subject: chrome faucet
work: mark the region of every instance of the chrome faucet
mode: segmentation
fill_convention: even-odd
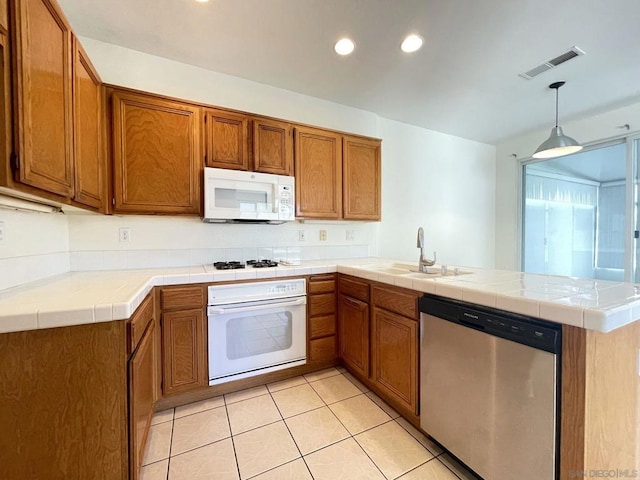
[[[418,267],[419,272],[427,272],[427,267],[432,266],[436,263],[436,253],[434,250],[434,255],[432,260],[430,259],[426,259],[424,255],[424,231],[422,227],[418,228],[417,241],[417,248],[420,248],[420,255]]]

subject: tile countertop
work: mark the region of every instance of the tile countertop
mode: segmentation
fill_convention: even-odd
[[[490,307],[602,332],[608,332],[640,319],[640,285],[599,280],[531,274],[509,271],[462,268],[467,274],[458,276],[434,277],[420,274],[394,275],[376,270],[375,266],[395,264],[391,260],[375,258],[360,258],[309,262],[296,266],[279,266],[274,268],[218,271],[209,266],[162,269],[72,272],[27,285],[0,292],[0,333],[4,333],[117,320],[129,318],[154,286],[254,279],[264,279],[337,272]]]

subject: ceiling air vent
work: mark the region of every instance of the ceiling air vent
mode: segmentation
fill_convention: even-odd
[[[572,59],[585,54],[583,50],[578,47],[574,46],[572,48],[556,57],[537,66],[524,73],[518,75],[526,79],[531,79],[541,74],[542,73],[560,65]]]

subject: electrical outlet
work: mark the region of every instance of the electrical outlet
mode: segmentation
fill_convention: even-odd
[[[355,239],[355,230],[351,229],[347,229],[346,232],[346,240],[349,241],[354,241]]]
[[[0,243],[4,243],[5,239],[5,222],[0,222]]]
[[[298,239],[300,242],[304,242],[305,240],[305,231],[303,230],[299,230],[299,234]]]
[[[320,241],[326,241],[327,239],[327,231],[325,230],[320,230],[319,237]]]
[[[126,243],[130,242],[131,234],[130,228],[128,227],[121,227],[119,230],[119,241],[122,243]]]

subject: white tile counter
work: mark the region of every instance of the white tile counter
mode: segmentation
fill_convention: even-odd
[[[371,258],[309,262],[297,266],[280,266],[273,268],[218,271],[209,266],[162,269],[85,272],[71,272],[32,284],[0,292],[0,333],[128,319],[154,286],[270,278],[338,272],[428,293],[598,331],[607,332],[640,319],[640,285],[607,281],[520,273],[520,272],[463,268],[465,275],[441,277],[423,274],[395,275],[376,271],[375,265],[394,264],[390,260]]]

